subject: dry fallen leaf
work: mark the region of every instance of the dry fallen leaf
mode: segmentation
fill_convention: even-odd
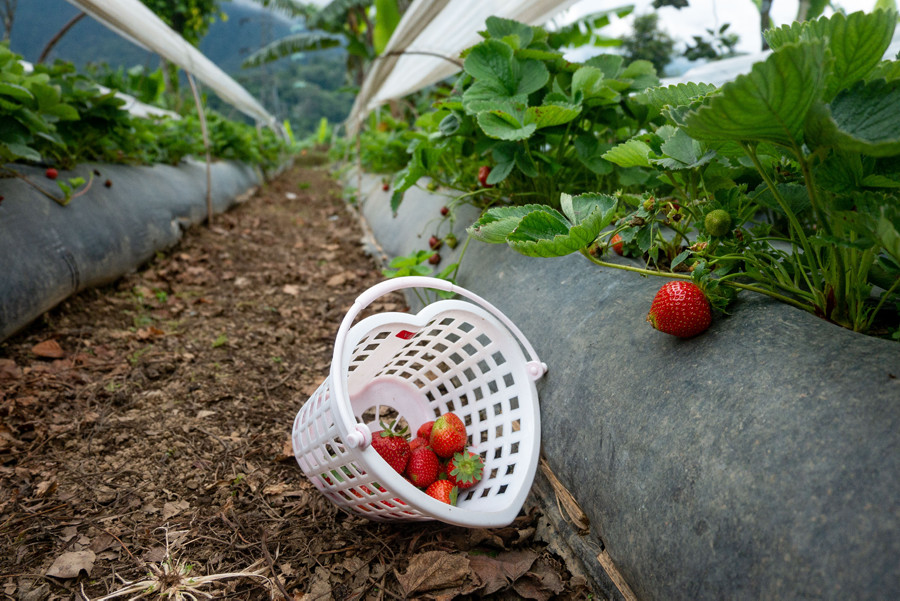
[[[300,291],[299,286],[295,285],[288,284],[283,287],[282,291],[286,294],[293,296],[298,296]]]
[[[0,380],[9,379],[18,379],[21,375],[21,371],[14,360],[10,359],[0,358]]]
[[[162,330],[153,326],[147,326],[149,327],[142,328],[137,331],[136,335],[139,340],[146,340],[152,338],[164,336],[165,332]]]
[[[87,550],[75,552],[67,552],[57,557],[46,573],[47,576],[66,579],[77,577],[82,570],[90,577],[96,557],[93,551]]]
[[[65,353],[57,341],[50,339],[36,344],[31,350],[36,356],[44,358],[59,359],[64,357]]]
[[[469,559],[463,554],[453,554],[443,551],[429,551],[417,555],[413,557],[405,573],[396,576],[407,597],[417,593],[446,588],[464,583],[470,570]]]
[[[186,501],[176,501],[174,502],[168,502],[164,504],[162,516],[163,520],[166,520],[188,509],[191,505]]]

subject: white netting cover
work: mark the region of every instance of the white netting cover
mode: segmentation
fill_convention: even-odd
[[[478,31],[483,30],[487,17],[492,16],[512,19],[532,25],[541,25],[563,10],[574,4],[577,0],[449,0],[415,0],[403,16],[382,55],[369,71],[347,120],[348,132],[355,133],[368,112],[391,99],[401,98],[448,77],[461,69],[460,52],[481,40]]]
[[[154,52],[185,70],[212,90],[224,101],[261,123],[278,130],[277,121],[251,94],[198,50],[170,28],[154,13],[138,0],[66,0],[123,37],[143,48]]]

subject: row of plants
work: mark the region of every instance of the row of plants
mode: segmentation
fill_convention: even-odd
[[[177,118],[164,116],[151,118],[134,116],[124,109],[127,102],[116,95],[116,91],[133,92],[140,100],[159,104],[164,90],[161,73],[148,76],[138,73],[114,77],[107,73],[106,83],[118,83],[116,88],[103,90],[95,80],[77,72],[71,63],[59,61],[52,65],[35,65],[33,70],[26,70],[20,56],[10,51],[7,45],[0,44],[0,164],[25,163],[49,165],[53,168],[70,169],[79,163],[93,162],[137,164],[176,164],[188,156],[205,157],[205,149],[199,116],[195,110],[187,110]],[[259,165],[265,169],[277,167],[289,148],[273,131],[230,120],[213,111],[205,111],[211,157],[242,161]],[[0,176],[15,176],[15,171],[9,166],[0,166]],[[71,196],[71,191],[62,186],[66,202]]]
[[[578,252],[600,266],[691,281],[715,307],[725,312],[740,291],[765,294],[855,331],[900,338],[900,60],[882,60],[898,24],[895,12],[879,10],[869,13],[840,14],[769,30],[764,34],[773,52],[747,73],[720,87],[701,83],[660,86],[654,67],[645,61],[626,62],[620,55],[601,55],[582,63],[567,62],[544,29],[494,17],[487,20],[483,41],[464,52],[464,70],[450,93],[438,98],[411,128],[390,126],[387,133],[407,143],[408,161],[392,180],[392,209],[397,210],[406,191],[423,179],[456,192],[448,219],[457,203],[472,203],[484,211],[467,232],[480,241],[506,244],[524,255],[549,258]],[[645,260],[641,267],[607,258],[614,249]],[[412,264],[400,271],[423,268],[421,256],[397,259]]]

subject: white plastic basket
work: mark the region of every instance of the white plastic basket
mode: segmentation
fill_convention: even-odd
[[[376,521],[410,521],[435,520],[466,527],[500,527],[512,522],[524,503],[536,471],[540,447],[540,415],[535,381],[547,371],[520,330],[500,311],[476,294],[443,280],[425,277],[404,277],[381,282],[360,295],[346,315],[338,331],[329,376],[299,411],[293,426],[292,438],[295,458],[310,481],[339,507]],[[373,432],[381,429],[379,419],[386,415],[415,433],[419,426],[451,410],[466,423],[470,449],[484,457],[484,478],[475,486],[460,493],[455,507],[431,498],[390,467],[370,445]],[[415,314],[392,312],[373,315],[350,327],[362,310],[383,295],[405,288],[426,288],[454,292],[478,304],[455,299],[436,301]]]

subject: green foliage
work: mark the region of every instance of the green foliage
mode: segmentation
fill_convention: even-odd
[[[628,36],[622,37],[622,47],[625,56],[629,61],[644,60],[649,61],[655,68],[658,73],[663,73],[666,66],[670,61],[675,45],[674,40],[665,32],[659,29],[659,17],[657,13],[653,12],[636,17],[633,26],[633,32]]]
[[[219,0],[140,0],[144,4],[160,17],[164,22],[191,44],[198,45],[200,41],[207,32],[210,25],[218,19],[228,18],[219,8]]]
[[[620,7],[592,13],[578,19],[573,22],[549,32],[548,43],[552,48],[577,47],[592,46],[601,47],[620,46],[622,42],[620,39],[603,36],[600,31],[611,23],[611,16],[615,15],[619,19],[626,17],[634,11],[634,5],[625,5]]]
[[[632,95],[658,83],[653,66],[645,60],[627,64],[620,55],[601,55],[581,64],[568,63],[551,43],[554,39],[546,30],[495,17],[487,19],[484,40],[465,52],[464,70],[449,96],[434,103],[432,111],[422,116],[416,124],[421,132],[408,143],[409,162],[394,178],[392,205],[397,208],[405,191],[425,175],[447,188],[459,190],[471,201],[485,204],[542,201],[558,209],[561,195],[587,189],[608,189],[646,183],[644,170],[621,170],[602,157],[612,140],[625,139],[644,128],[652,117],[642,106],[633,103]],[[486,187],[480,187],[477,174],[483,165],[491,168]]]
[[[205,152],[197,115],[187,114],[180,119],[147,119],[134,117],[123,109],[125,102],[112,91],[103,92],[91,79],[76,72],[73,65],[59,61],[52,66],[36,65],[33,73],[25,73],[19,57],[0,44],[0,160],[5,163],[20,161],[37,163],[45,161],[66,169],[85,161],[146,164],[159,162],[175,164],[188,155],[204,156]],[[271,168],[278,164],[285,147],[271,131],[258,132],[252,126],[227,120],[211,111],[207,115],[213,157],[240,160]],[[138,82],[138,71],[114,73],[106,83],[118,78],[129,87],[144,90],[146,99],[159,94],[159,74],[150,74],[150,83]],[[70,185],[70,190],[62,189],[68,199],[75,186]]]
[[[548,205],[491,208],[469,231],[484,242],[503,242],[529,256],[554,256],[579,251],[602,266],[617,266],[598,258],[606,241],[618,233],[626,244],[636,244],[649,264],[675,277],[689,277],[703,287],[715,305],[724,309],[739,289],[763,293],[857,331],[887,334],[897,329],[900,282],[900,88],[896,61],[882,61],[897,19],[895,12],[842,14],[766,32],[774,53],[722,88],[694,83],[646,90],[634,97],[650,117],[650,127],[609,148],[601,157],[623,169],[653,170],[657,194],[619,195],[614,226],[589,240],[574,228],[578,222]],[[509,126],[528,123],[521,110],[513,111]],[[646,269],[623,267],[646,274],[659,273]]]

